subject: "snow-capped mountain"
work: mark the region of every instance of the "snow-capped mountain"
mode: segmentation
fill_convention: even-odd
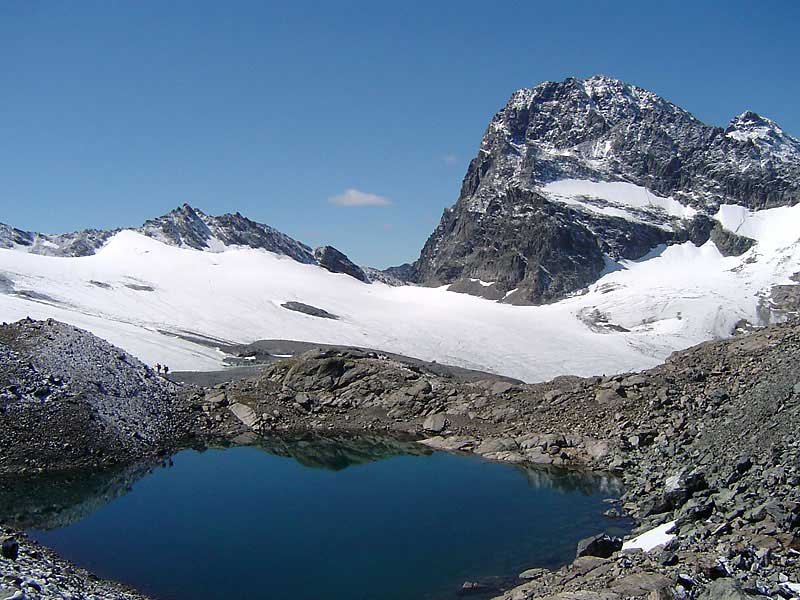
[[[447,211],[422,251],[411,279],[427,285],[455,284],[453,288],[513,303],[538,303],[556,300],[598,279],[607,260],[638,259],[659,243],[706,242],[717,226],[710,218],[722,204],[735,204],[754,209],[790,205],[800,202],[800,143],[769,120],[749,111],[735,118],[727,129],[706,125],[687,112],[650,91],[598,75],[585,80],[571,78],[561,82],[549,82],[515,92],[505,107],[494,117],[481,142],[479,153],[471,162],[457,203]],[[492,285],[475,286],[476,279]]]
[[[800,230],[798,143],[771,121],[747,112],[725,130],[704,125],[685,111],[647,91],[599,76],[585,81],[571,79],[517,92],[493,121],[468,172],[457,204],[446,213],[415,264],[384,270],[362,269],[333,247],[312,248],[238,214],[212,217],[185,205],[136,229],[43,235],[0,226],[0,320],[52,317],[87,329],[152,364],[159,362],[177,370],[221,368],[225,356],[214,345],[280,339],[363,346],[539,382],[563,374],[591,375],[643,369],[661,362],[672,352],[711,338],[727,336],[745,324],[758,325],[800,314]],[[428,285],[400,285],[412,279]]]
[[[267,225],[250,220],[239,213],[211,216],[185,203],[179,207],[162,216],[146,221],[141,227],[129,230],[137,232],[171,246],[214,252],[220,252],[229,248],[244,247],[263,250],[289,257],[301,263],[318,265],[332,272],[345,273],[367,283],[370,281],[362,269],[350,261],[348,257],[330,245],[314,249]],[[39,255],[66,257],[82,257],[94,254],[122,229],[102,231],[90,229],[71,233],[50,235],[19,230],[0,223],[0,248],[12,249]]]
[[[539,382],[562,374],[607,374],[654,366],[674,351],[710,338],[730,335],[740,321],[761,324],[772,318],[772,287],[793,285],[792,275],[800,271],[800,206],[754,211],[726,204],[713,217],[726,230],[756,240],[755,245],[740,256],[723,256],[712,241],[699,247],[691,242],[657,247],[641,259],[608,264],[604,275],[581,294],[545,306],[513,306],[439,288],[371,284],[266,250],[235,245],[216,253],[168,244],[133,230],[118,231],[93,256],[53,257],[6,249],[0,251],[0,321],[50,317],[85,328],[151,364],[167,364],[174,370],[222,368],[224,355],[213,346],[225,343],[246,343],[261,339],[283,339],[364,346]],[[290,309],[292,301],[320,309],[338,318],[324,318]]]

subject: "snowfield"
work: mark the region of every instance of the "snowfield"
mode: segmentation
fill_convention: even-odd
[[[266,338],[359,345],[535,381],[565,374],[596,375],[648,368],[664,360],[672,352],[711,338],[728,336],[740,318],[759,323],[760,308],[772,285],[791,282],[789,277],[800,269],[800,206],[751,213],[740,207],[722,207],[716,216],[726,228],[755,238],[759,243],[741,257],[723,257],[711,242],[699,248],[690,243],[658,249],[639,261],[622,261],[584,292],[552,305],[527,308],[505,305],[439,288],[370,284],[262,250],[230,247],[215,253],[170,246],[127,229],[113,236],[96,255],[77,258],[51,257],[0,249],[0,321],[51,317],[87,329],[153,365],[158,361],[174,370],[209,370],[221,368],[224,356],[212,343],[244,343]],[[339,320],[323,319],[282,308],[285,301],[302,302],[338,315]],[[179,336],[207,337],[210,347]],[[669,205],[659,209],[674,212]]]
[[[641,221],[646,222],[662,220],[664,216],[689,219],[698,214],[696,210],[679,202],[671,197],[659,197],[646,188],[628,182],[613,182],[563,179],[543,185],[539,190],[552,200],[608,216],[620,217],[630,221]],[[659,223],[660,228],[670,229],[669,224]]]

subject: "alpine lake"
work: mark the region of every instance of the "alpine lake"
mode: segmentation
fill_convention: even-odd
[[[462,597],[490,598],[520,582],[517,574],[532,567],[554,568],[573,560],[578,540],[602,532],[625,534],[627,524],[604,517],[610,501],[621,493],[619,481],[606,475],[544,467],[524,467],[487,461],[474,456],[435,452],[412,441],[376,436],[305,436],[288,438],[260,438],[249,445],[181,451],[165,462],[99,473],[31,477],[0,491],[0,520],[26,530],[31,537],[101,577],[121,581],[159,600],[229,600],[234,597],[255,600],[444,600]],[[462,589],[465,582],[475,583],[474,589]]]

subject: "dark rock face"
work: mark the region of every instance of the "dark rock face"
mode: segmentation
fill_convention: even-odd
[[[718,222],[711,231],[710,238],[724,256],[739,256],[745,253],[756,244],[755,240],[726,231]]]
[[[339,317],[327,311],[310,305],[294,301],[290,301],[282,304],[281,306],[286,309],[317,317],[337,320]]]
[[[603,558],[607,558],[611,556],[622,548],[623,542],[621,538],[607,535],[608,534],[600,534],[582,540],[578,543],[576,557],[590,556]]]
[[[627,221],[621,218],[586,213],[553,201],[535,191],[511,189],[492,200],[485,213],[472,212],[461,203],[445,212],[442,221],[423,249],[417,265],[417,281],[430,285],[453,283],[450,289],[517,304],[541,303],[554,300],[594,282],[605,268],[604,253],[614,260],[640,258],[652,248],[675,239],[676,234],[652,225]],[[472,280],[494,284],[488,287]]]
[[[318,265],[334,273],[344,273],[361,281],[366,283],[370,282],[369,278],[361,268],[356,265],[344,254],[332,246],[324,246],[315,249],[313,255]]]
[[[567,79],[517,91],[490,124],[464,179],[459,199],[444,215],[409,273],[411,280],[426,285],[456,284],[455,289],[470,292],[459,280],[472,278],[495,283],[501,291],[519,290],[502,298],[504,302],[538,303],[554,300],[595,280],[602,271],[601,257],[637,259],[659,244],[691,241],[699,245],[712,238],[724,254],[742,254],[752,243],[725,231],[709,217],[723,203],[739,204],[758,209],[800,202],[800,142],[784,133],[774,122],[749,112],[733,120],[727,129],[706,125],[684,110],[649,91],[598,75],[587,80]],[[640,186],[663,198],[670,198],[697,211],[695,220],[682,219],[657,208],[632,208],[627,218],[614,217],[602,200],[589,198],[584,203],[567,203],[544,190],[546,183],[563,179],[578,179],[599,182],[626,182]]]
[[[10,560],[17,560],[19,553],[19,544],[16,539],[10,538],[2,541],[1,551],[3,558]]]
[[[439,227],[424,248],[418,265],[420,280],[425,283],[452,282],[473,279],[495,284],[501,293],[516,289],[517,301],[549,301],[594,281],[602,270],[604,265],[601,249],[595,236],[579,220],[572,209],[549,202],[539,194],[523,190],[510,190],[492,202],[481,218],[476,219],[456,208],[446,212]]]

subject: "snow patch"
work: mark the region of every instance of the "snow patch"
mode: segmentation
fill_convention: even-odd
[[[640,549],[645,552],[649,552],[656,548],[668,544],[676,535],[668,533],[674,528],[676,522],[672,521],[656,527],[634,538],[623,543],[622,550],[629,550]]]
[[[752,211],[743,206],[735,205],[721,205],[714,217],[725,229],[738,235],[754,239],[759,243],[759,250],[770,249],[774,250],[800,242],[800,204],[790,207],[780,207],[772,209],[757,211]]]
[[[470,278],[470,281],[475,283],[479,283],[480,285],[484,287],[488,287],[496,284],[494,283],[496,282],[486,282],[480,279],[472,278]]]
[[[640,212],[659,213],[666,216],[684,219],[690,219],[698,213],[695,209],[684,205],[671,197],[660,197],[644,187],[625,182],[610,182],[568,179],[563,179],[546,184],[540,189],[553,200],[573,205],[601,214],[620,217],[632,220],[642,220]]]

